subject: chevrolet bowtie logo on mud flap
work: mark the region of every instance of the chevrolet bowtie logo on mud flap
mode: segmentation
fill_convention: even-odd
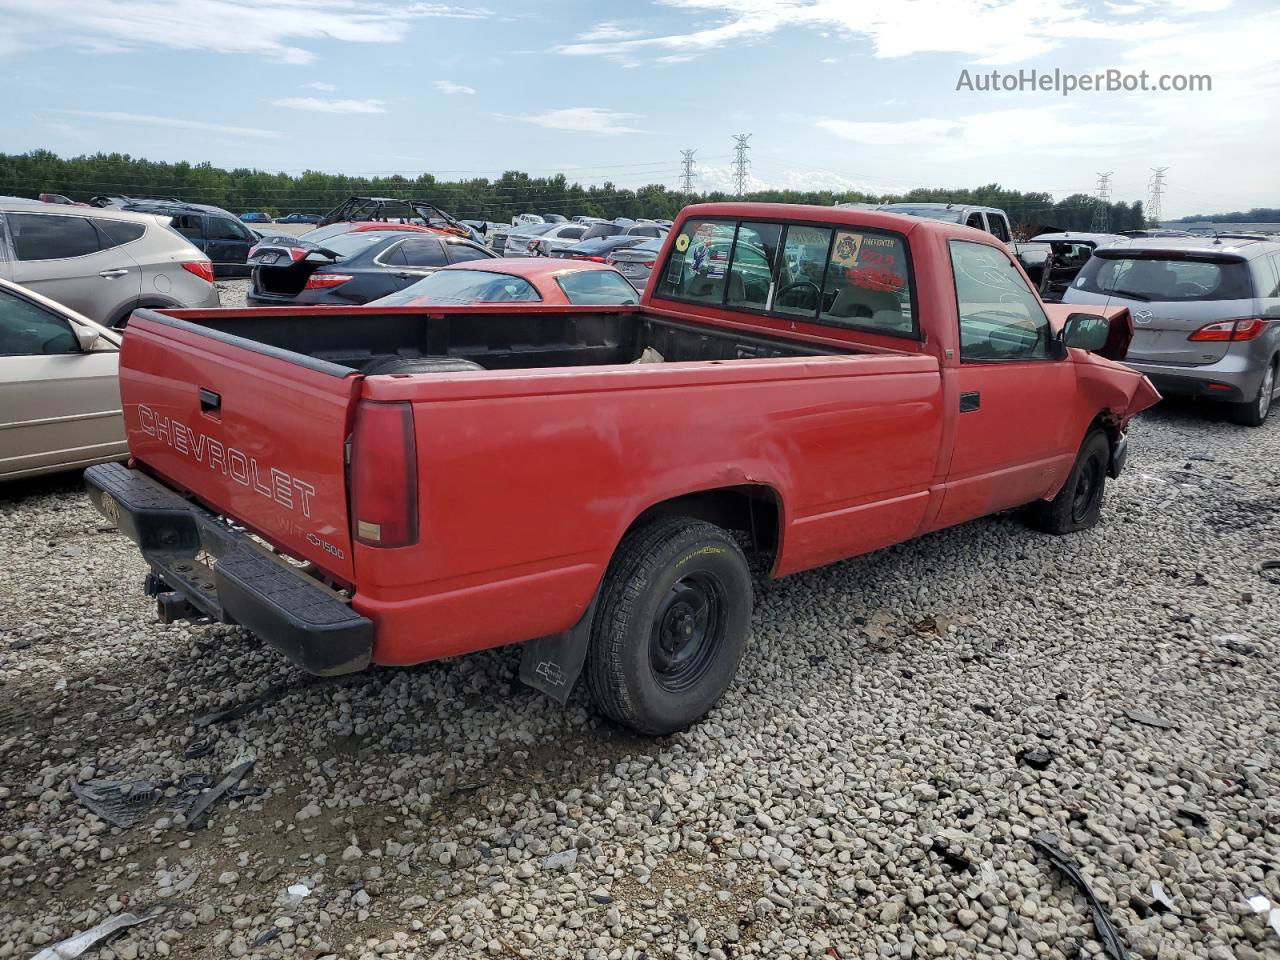
[[[566,679],[565,674],[558,664],[553,661],[540,661],[535,668],[535,673],[542,678],[549,684],[557,687],[563,685]]]

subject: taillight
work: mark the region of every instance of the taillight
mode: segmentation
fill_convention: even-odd
[[[306,281],[304,289],[329,289],[342,285],[354,278],[350,275],[323,273],[314,273]]]
[[[351,460],[351,494],[353,538],[366,545],[386,548],[407,546],[417,542],[417,463],[411,403],[361,401],[358,407],[352,441]]]
[[[597,256],[590,256],[585,258],[586,259],[592,262],[603,263],[607,262],[605,258]]]
[[[1221,321],[1208,324],[1196,330],[1189,336],[1188,340],[1199,342],[1246,341],[1254,339],[1262,333],[1267,325],[1263,318],[1243,318],[1245,319]]]
[[[214,283],[214,270],[211,260],[204,260],[185,261],[181,263],[181,267],[190,273],[209,283]]]

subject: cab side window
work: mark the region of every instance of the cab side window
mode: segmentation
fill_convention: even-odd
[[[952,240],[949,245],[956,292],[961,342],[961,360],[972,362],[1051,359],[1051,332],[1048,320],[1039,301],[1007,254],[988,244]]]
[[[990,233],[1003,242],[1009,242],[1010,236],[1005,219],[1002,215],[997,214],[987,213],[987,219]]]
[[[969,215],[966,221],[966,226],[986,231],[986,226],[983,221],[983,217],[981,213],[976,212]]]
[[[64,319],[6,290],[0,290],[0,356],[29,356],[79,353],[79,346],[69,323]]]

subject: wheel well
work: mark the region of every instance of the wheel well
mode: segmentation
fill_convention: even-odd
[[[781,509],[779,497],[773,488],[762,485],[740,485],[687,494],[654,504],[640,514],[631,525],[629,531],[658,518],[681,516],[703,520],[725,529],[746,534],[755,553],[761,556],[775,556],[780,540]]]
[[[177,302],[167,298],[151,296],[153,297],[141,297],[134,303],[119,312],[111,320],[108,325],[111,329],[122,329],[126,324],[132,313],[137,309],[154,308],[166,309],[181,306]]]

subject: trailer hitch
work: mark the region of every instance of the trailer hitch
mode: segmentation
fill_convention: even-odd
[[[157,606],[157,617],[163,624],[170,624],[183,620],[194,620],[204,618],[204,613],[191,604],[185,595],[177,591],[169,591],[156,594]]]

